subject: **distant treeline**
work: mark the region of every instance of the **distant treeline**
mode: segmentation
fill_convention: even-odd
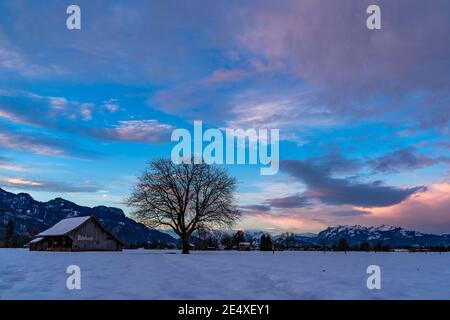
[[[0,230],[0,248],[10,248],[23,247],[24,244],[31,240],[32,239],[24,236],[20,236],[15,233],[15,225],[13,221],[9,220],[6,224],[4,228],[4,230]]]
[[[349,245],[348,241],[344,238],[330,244],[324,240],[320,244],[297,242],[290,233],[286,233],[276,239],[272,239],[270,235],[264,234],[258,239],[249,239],[243,231],[238,231],[232,235],[226,234],[216,237],[207,231],[198,231],[196,235],[191,237],[191,241],[190,245],[192,250],[249,250],[272,251],[282,251],[286,250],[295,251],[338,251],[342,252],[355,251],[360,251],[389,252],[399,248],[413,252],[450,252],[450,246],[438,245],[433,246],[427,245],[399,246],[395,246],[391,243],[379,241],[375,243],[371,243],[364,241],[358,244]],[[11,219],[5,226],[4,230],[0,230],[0,248],[8,248],[23,247],[31,238],[19,236],[15,233],[15,227],[14,223]],[[128,249],[135,249],[139,248],[150,249],[181,249],[182,245],[180,241],[176,243],[168,242],[155,241],[151,242],[132,244],[127,246]]]
[[[192,237],[191,250],[249,250],[272,251],[319,251],[328,252],[332,251],[343,252],[355,251],[366,252],[391,252],[397,249],[402,249],[414,252],[428,251],[431,252],[446,252],[450,251],[450,246],[423,246],[419,245],[409,246],[395,246],[380,241],[371,244],[367,240],[355,245],[349,245],[346,239],[343,238],[336,242],[329,244],[324,242],[320,244],[298,243],[288,236],[275,239],[272,239],[270,235],[262,235],[258,241],[246,239],[245,235],[243,231],[238,231],[233,235],[224,235],[219,239],[213,236],[209,233],[199,234],[195,237]],[[137,244],[130,248],[161,249],[181,249],[181,243],[176,244],[164,242],[156,242]],[[244,249],[239,245],[246,244]]]

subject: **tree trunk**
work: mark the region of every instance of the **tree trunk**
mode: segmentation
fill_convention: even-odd
[[[182,254],[189,254],[189,244],[188,237],[182,239]]]

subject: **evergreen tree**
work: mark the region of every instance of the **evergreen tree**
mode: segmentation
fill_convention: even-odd
[[[338,243],[338,250],[341,251],[345,251],[345,252],[349,250],[349,246],[347,240],[345,238],[341,238]]]
[[[266,242],[266,236],[264,235],[262,235],[260,239],[260,249],[261,251],[265,251],[267,250],[266,247],[267,243]]]
[[[260,245],[260,250],[263,251],[271,251],[272,249],[272,241],[270,237],[270,235],[263,235],[261,236]]]
[[[376,245],[374,246],[374,250],[377,251],[383,251],[383,243],[382,241],[378,241]]]
[[[243,231],[237,231],[233,238],[232,242],[232,246],[236,248],[237,249],[239,249],[239,243],[241,242],[245,242],[245,238],[244,233]]]
[[[285,248],[288,250],[290,248],[290,244],[291,244],[294,238],[294,234],[290,232],[286,232],[281,235],[284,240]]]
[[[266,245],[267,251],[271,251],[273,248],[272,240],[271,239],[270,235],[267,235],[266,238]]]
[[[335,241],[332,245],[332,247],[331,247],[333,251],[337,251],[337,247],[338,248],[336,243]]]
[[[233,244],[233,240],[231,236],[226,235],[222,238],[222,242],[221,240],[223,247],[224,245],[225,250],[229,250],[232,249]]]
[[[10,219],[6,227],[6,247],[11,247],[13,246],[14,228],[14,222],[11,220]]]
[[[324,254],[326,253],[327,247],[326,241],[327,240],[323,239],[320,241],[321,245],[321,249],[322,249]]]
[[[370,243],[369,245],[368,241],[364,240],[366,241],[363,241],[360,245],[360,250],[363,251],[370,251]]]

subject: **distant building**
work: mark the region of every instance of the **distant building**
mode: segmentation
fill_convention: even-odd
[[[249,251],[251,248],[251,244],[248,242],[239,242],[238,246],[238,250],[241,251]]]
[[[109,231],[93,216],[80,217],[64,219],[60,221],[52,227],[40,233],[31,241],[26,246],[32,251],[121,251],[125,244]]]

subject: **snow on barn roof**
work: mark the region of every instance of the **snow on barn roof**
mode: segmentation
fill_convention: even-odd
[[[39,243],[40,241],[44,240],[44,237],[39,237],[37,238],[36,238],[30,241],[24,245],[24,247],[28,247],[33,244]]]
[[[63,219],[50,228],[42,232],[37,235],[38,237],[49,236],[57,236],[64,235],[78,227],[85,222],[91,218],[90,216],[87,216],[83,217],[79,217]]]
[[[37,238],[36,238],[30,241],[28,244],[37,243],[44,239],[43,237],[39,237]]]

